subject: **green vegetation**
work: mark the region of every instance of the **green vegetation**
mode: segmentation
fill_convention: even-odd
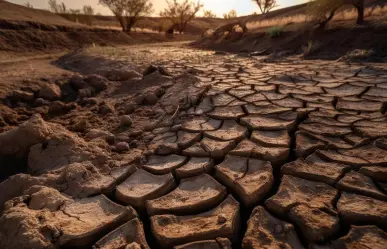
[[[283,29],[283,27],[281,26],[274,26],[269,28],[268,27],[266,34],[267,32],[267,35],[271,38],[273,38],[281,36]]]

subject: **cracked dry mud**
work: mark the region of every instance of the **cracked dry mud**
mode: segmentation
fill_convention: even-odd
[[[45,121],[37,114],[19,127],[0,133],[0,155],[17,158],[27,154],[28,173],[11,176],[0,184],[2,215],[0,219],[0,248],[45,248],[146,249],[150,248],[201,249],[221,249],[242,248],[247,249],[308,248],[321,249],[362,248],[385,249],[387,244],[387,67],[383,65],[349,65],[336,62],[310,61],[306,63],[293,61],[274,64],[263,64],[252,58],[229,55],[214,55],[208,52],[179,48],[149,48],[149,56],[138,57],[142,52],[135,49],[120,57],[123,62],[134,64],[145,64],[151,61],[164,66],[174,75],[184,74],[180,77],[163,79],[171,82],[153,107],[164,112],[163,119],[155,125],[142,130],[137,140],[143,143],[137,149],[141,158],[127,157],[135,150],[131,145],[128,150],[118,151],[106,145],[110,135],[121,136],[113,128],[102,134],[69,131],[67,126]],[[136,95],[139,104],[145,100]]]

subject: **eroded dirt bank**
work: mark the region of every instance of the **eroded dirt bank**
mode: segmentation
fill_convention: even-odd
[[[169,248],[185,249],[200,248],[384,248],[387,242],[386,212],[387,208],[387,143],[386,139],[387,67],[382,64],[348,64],[322,61],[263,63],[253,58],[223,55],[168,45],[90,49],[67,55],[54,63],[65,68],[87,73],[83,76],[67,70],[63,75],[37,79],[37,84],[14,84],[12,89],[3,87],[1,111],[0,157],[8,159],[1,167],[14,167],[14,162],[18,162],[22,173],[11,176],[0,183],[2,214],[0,221],[0,248]]]

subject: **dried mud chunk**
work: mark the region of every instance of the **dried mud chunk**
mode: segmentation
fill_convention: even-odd
[[[273,165],[274,166],[278,166],[284,163],[285,163],[289,156],[289,152],[290,152],[289,148],[277,147],[266,147],[258,145],[254,148],[252,152],[251,157],[257,158],[263,160],[270,161]]]
[[[318,149],[322,149],[326,146],[325,145],[324,143],[316,139],[304,132],[296,132],[296,148],[295,150],[297,157],[304,157],[312,153]]]
[[[178,187],[168,194],[157,199],[147,201],[147,211],[150,216],[161,214],[175,214],[179,215],[190,214],[199,212],[210,209],[218,204],[223,200],[227,193],[226,188],[220,184],[210,176],[206,174],[204,174],[190,178],[182,179]]]
[[[324,183],[311,181],[286,175],[283,176],[281,184],[276,194],[269,199],[265,201],[266,207],[271,211],[280,215],[285,216],[285,214],[288,210],[297,205],[306,205],[314,209],[328,209],[333,210],[333,204],[336,197],[338,193],[338,191],[332,187]]]
[[[382,102],[370,101],[363,100],[361,101],[348,101],[340,99],[339,100],[336,106],[338,110],[347,110],[351,111],[352,110],[356,111],[373,112],[378,112],[382,111],[383,104]]]
[[[170,248],[170,247],[196,241],[212,239],[219,237],[227,238],[234,241],[240,228],[239,208],[239,204],[229,195],[219,206],[210,211],[196,215],[185,216],[163,215],[157,215],[150,218],[151,222],[151,229],[156,239],[162,248]]]
[[[309,123],[305,124],[302,124],[298,127],[302,130],[312,133],[325,136],[339,137],[345,135],[352,133],[352,130],[348,127],[333,126],[324,124],[316,123]]]
[[[238,123],[232,120],[226,120],[225,122],[224,120],[222,127],[219,129],[215,131],[205,131],[204,136],[217,140],[224,141],[234,140],[239,141],[246,137],[247,132],[247,128],[239,125]]]
[[[145,238],[144,230],[141,222],[137,217],[124,224],[108,234],[98,241],[93,247],[93,249],[120,249],[130,244],[135,243],[139,245],[141,249],[150,249]]]
[[[209,158],[192,157],[186,164],[176,170],[176,176],[181,179],[196,176],[204,173],[208,173],[213,167],[213,160]]]
[[[327,183],[327,184],[332,185],[336,184],[340,179],[344,173],[350,170],[350,167],[343,165],[332,163],[311,163],[305,161],[301,158],[293,162],[286,164],[281,168],[281,172],[284,174],[302,178],[309,180]]]
[[[237,99],[236,98],[227,94],[221,94],[212,98],[213,105],[216,106],[225,106],[229,104],[233,101]]]
[[[356,157],[368,162],[368,164],[377,165],[387,165],[387,151],[379,148],[371,144],[372,145],[368,145],[356,148],[349,150],[340,150],[339,152],[342,154],[352,157]]]
[[[371,178],[360,173],[353,171],[352,171],[348,173],[337,183],[336,187],[338,188],[338,189],[362,195],[385,201],[387,201],[387,195],[380,191]]]
[[[364,87],[351,85],[349,84],[344,84],[335,88],[324,88],[327,93],[338,97],[353,96],[358,95],[365,91],[367,89]]]
[[[180,148],[185,149],[191,146],[197,142],[199,142],[201,138],[201,134],[199,133],[191,133],[183,131],[180,131],[177,133],[178,137],[177,144]]]
[[[202,146],[201,143],[198,142],[183,151],[182,154],[182,155],[186,156],[197,157],[209,157],[211,156],[211,152],[210,151],[206,151]]]
[[[228,156],[225,161],[215,167],[216,172],[215,177],[222,183],[233,190],[246,206],[251,206],[264,198],[271,189],[273,182],[272,168],[269,162],[259,160],[233,156]]]
[[[116,226],[123,223],[128,219],[132,219],[136,216],[135,211],[119,205],[112,202],[103,195],[77,200],[76,201],[62,207],[61,210],[67,216],[72,218],[72,222],[64,222],[62,225],[62,235],[59,242],[61,246],[73,247],[78,246],[84,246],[89,244],[94,240]]]
[[[229,154],[232,155],[247,157],[250,157],[252,154],[254,148],[257,147],[257,144],[247,139],[245,139],[239,143],[236,148],[232,150]]]
[[[360,168],[359,173],[368,176],[377,181],[387,182],[387,167],[379,166],[370,166],[368,167],[364,167]]]
[[[275,118],[260,116],[249,116],[241,118],[241,124],[246,125],[249,129],[268,130],[266,131],[273,130],[280,130],[284,129],[290,131],[294,130],[296,124],[295,120],[289,121]]]
[[[312,209],[307,206],[303,205],[299,205],[291,209],[288,214],[291,221],[295,223],[300,229],[302,233],[309,243],[314,242],[320,241],[324,241],[339,232],[340,227],[338,214],[331,212],[325,212],[322,210],[316,209]]]
[[[241,106],[229,106],[225,107],[216,107],[212,112],[208,113],[207,112],[207,116],[212,118],[222,120],[237,119],[245,115],[245,114]]]
[[[289,147],[290,145],[290,138],[288,133],[286,130],[268,131],[263,131],[257,130],[252,132],[251,139],[252,141],[265,146],[282,147]]]
[[[215,240],[207,240],[195,242],[188,243],[180,246],[175,246],[174,249],[232,249],[232,247],[231,243],[228,239],[222,238],[218,238]]]
[[[281,107],[273,104],[265,104],[260,106],[256,103],[258,103],[257,101],[254,106],[250,104],[246,105],[246,109],[249,115],[258,115],[275,114],[290,111],[292,111],[292,108]]]
[[[175,184],[172,174],[160,175],[154,175],[145,171],[141,169],[137,171],[122,183],[116,187],[116,191],[115,195],[118,200],[133,207],[142,209],[145,208],[145,201],[157,198],[167,193],[174,188]]]
[[[29,151],[30,147],[43,141],[49,135],[53,132],[53,127],[44,121],[39,114],[34,114],[29,120],[23,123],[16,128],[13,129],[0,134],[0,156],[15,156],[19,157],[22,156]]]
[[[272,216],[263,208],[263,207],[259,206],[254,209],[248,222],[247,230],[242,242],[242,249],[283,248],[302,249],[304,248],[299,240],[296,232],[292,224],[282,221]]]
[[[205,151],[210,152],[210,156],[213,158],[221,158],[225,156],[226,156],[227,153],[233,149],[236,145],[234,141],[218,141],[207,138],[204,138],[201,142],[201,146]]]
[[[286,98],[278,100],[273,100],[272,103],[280,106],[294,108],[299,108],[303,107],[303,101],[289,97]]]
[[[311,249],[360,249],[364,248],[381,249],[385,249],[387,244],[387,233],[380,229],[374,226],[351,226],[349,233],[345,236],[339,239],[322,246],[318,245],[312,245]]]
[[[147,164],[143,165],[142,168],[154,174],[156,174],[160,175],[170,173],[181,166],[185,163],[187,158],[186,157],[177,155],[161,156],[160,156],[153,155],[149,157]]]
[[[337,205],[341,218],[347,223],[352,224],[372,224],[379,225],[385,228],[387,227],[387,202],[378,200],[373,198],[355,194],[346,192],[343,192],[341,195]]]
[[[182,129],[191,132],[211,131],[212,131],[220,128],[222,121],[218,120],[203,118],[199,118],[188,121],[187,121],[182,125]]]
[[[336,151],[332,150],[317,150],[316,153],[319,156],[323,159],[326,160],[344,164],[349,165],[355,169],[359,169],[361,166],[370,164],[369,162],[359,158],[345,155],[341,154]]]

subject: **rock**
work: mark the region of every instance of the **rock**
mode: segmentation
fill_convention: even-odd
[[[55,84],[46,84],[39,90],[38,95],[38,97],[49,100],[56,100],[61,98],[61,91],[60,87]]]
[[[277,248],[289,248],[300,249],[304,248],[298,238],[295,230],[292,224],[282,221],[270,215],[262,206],[257,206],[253,211],[248,222],[248,227],[242,242],[242,248],[245,249]]]
[[[380,249],[384,249],[387,243],[387,233],[380,229],[374,226],[351,226],[349,233],[345,236],[326,244],[322,246],[318,245],[312,245],[310,249],[338,249],[365,248]]]
[[[99,106],[99,113],[103,115],[105,115],[110,113],[114,113],[115,110],[113,106],[109,104],[103,104]]]
[[[70,111],[76,107],[74,103],[70,103],[66,104],[60,101],[55,101],[50,104],[49,105],[49,113],[56,114],[62,114],[70,112]]]
[[[147,243],[145,236],[144,229],[142,223],[138,218],[134,218],[128,222],[111,232],[98,241],[93,247],[93,249],[117,249],[121,248],[140,249],[150,249]]]
[[[105,138],[109,136],[113,135],[113,134],[107,131],[96,129],[91,129],[86,133],[85,137],[88,139],[92,140],[98,138]]]
[[[145,100],[145,99],[144,95],[140,94],[138,95],[134,98],[134,102],[139,105],[143,104]]]
[[[120,142],[115,145],[115,150],[120,153],[123,152],[128,151],[130,148],[128,143],[126,142]]]
[[[89,122],[86,120],[82,120],[76,123],[72,126],[72,130],[76,132],[85,132],[90,126]]]
[[[174,155],[164,156],[159,156],[153,155],[148,158],[148,160],[146,164],[142,166],[142,168],[154,174],[156,174],[160,175],[170,173],[172,172],[186,163],[187,159],[185,156]]]
[[[387,220],[387,202],[377,200],[373,198],[355,194],[346,192],[343,192],[341,195],[337,205],[342,220],[350,224],[375,224],[380,226],[386,228]]]
[[[93,96],[94,94],[94,89],[90,87],[86,88],[80,89],[78,91],[79,98],[83,99],[84,98],[88,98]]]
[[[174,249],[232,249],[232,247],[231,243],[228,239],[224,238],[216,238],[216,240],[207,240],[195,242],[193,242],[178,246],[175,246]]]
[[[145,201],[155,199],[164,195],[175,187],[174,179],[172,174],[158,175],[154,175],[143,170],[141,168],[122,183],[117,186],[115,195],[117,199],[126,204],[134,206],[136,208],[145,209]]]
[[[140,80],[142,77],[143,76],[139,73],[133,70],[123,69],[112,69],[105,73],[105,75],[109,80],[114,81],[120,81],[135,80],[133,79]]]
[[[132,120],[130,116],[128,115],[124,115],[120,117],[120,123],[121,127],[130,127],[132,124]]]
[[[313,209],[327,209],[334,210],[333,204],[338,193],[338,191],[332,187],[324,183],[311,181],[295,177],[284,175],[279,189],[275,195],[265,201],[266,207],[271,211],[279,215],[285,216],[286,212],[297,205],[303,204],[308,206]]]
[[[77,74],[75,74],[69,79],[69,83],[75,90],[79,90],[82,89],[87,88],[87,84],[84,80],[82,76]]]
[[[239,210],[239,204],[229,195],[219,206],[212,210],[196,215],[185,216],[163,215],[158,215],[151,217],[151,230],[157,241],[162,248],[169,248],[173,246],[201,240],[213,239],[219,237],[227,238],[233,241],[235,240],[240,227]]]
[[[153,105],[157,103],[159,99],[156,94],[152,92],[149,92],[145,94],[144,99],[144,104],[151,105]]]
[[[268,193],[271,189],[273,182],[272,168],[269,162],[261,161],[256,159],[232,156],[228,156],[223,162],[215,167],[215,177],[223,184],[233,190],[242,201],[244,205],[249,207],[261,201]]]
[[[0,156],[13,156],[20,157],[24,155],[29,151],[30,147],[43,141],[48,136],[55,131],[55,127],[44,121],[39,114],[34,114],[29,120],[23,123],[18,127],[8,131],[0,134]]]
[[[41,106],[49,104],[48,103],[48,101],[47,101],[42,98],[38,98],[36,99],[34,104],[37,106]]]
[[[108,85],[107,79],[102,76],[94,74],[90,75],[88,75],[85,79],[86,82],[97,91],[101,91],[106,89]]]
[[[157,199],[151,200],[146,203],[148,213],[150,216],[162,214],[169,214],[184,215],[202,212],[216,206],[224,199],[227,194],[226,188],[220,184],[210,176],[206,174],[203,174],[198,176],[184,179],[182,179],[178,187],[168,194]]]
[[[146,76],[153,73],[157,71],[158,69],[157,67],[153,65],[150,65],[144,70],[143,75]]]
[[[132,103],[128,103],[123,106],[123,110],[125,114],[132,114],[135,110],[135,105]]]
[[[3,248],[40,248],[81,247],[90,246],[92,242],[111,229],[113,229],[126,220],[134,218],[136,214],[134,210],[114,203],[101,194],[94,197],[76,200],[68,202],[61,206],[59,210],[51,211],[47,209],[34,210],[27,207],[27,205],[20,200],[15,199],[9,202],[3,215],[0,219],[0,246]],[[21,226],[24,229],[20,230]]]
[[[15,90],[11,93],[11,97],[16,101],[30,102],[34,100],[35,98],[34,93],[29,92],[20,90]]]

